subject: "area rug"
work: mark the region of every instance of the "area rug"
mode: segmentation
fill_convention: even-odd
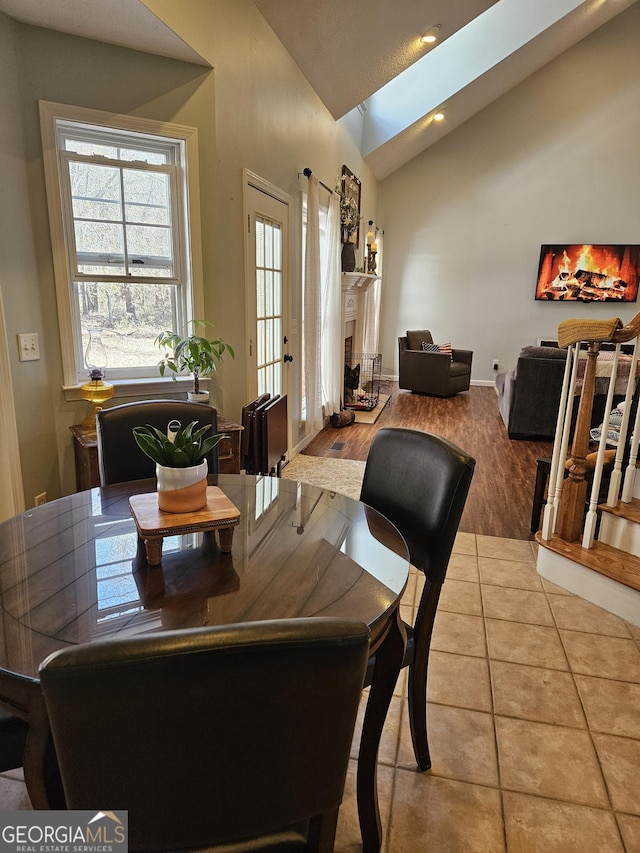
[[[329,458],[314,457],[300,454],[296,457],[282,469],[282,477],[307,483],[357,499],[359,498],[364,471],[365,462],[361,461]]]
[[[376,407],[370,411],[365,411],[355,410],[355,422],[358,423],[371,424],[375,423],[377,419],[383,410],[390,398],[390,395],[379,394],[378,403]]]

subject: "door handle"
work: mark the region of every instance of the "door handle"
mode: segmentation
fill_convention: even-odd
[[[285,363],[294,361],[293,360],[293,356],[289,354],[285,354],[284,357],[284,361]]]

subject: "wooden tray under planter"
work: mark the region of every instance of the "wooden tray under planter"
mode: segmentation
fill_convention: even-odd
[[[231,551],[234,527],[239,523],[240,512],[218,486],[207,486],[207,505],[200,510],[188,513],[167,513],[159,509],[157,492],[130,496],[129,501],[132,515],[136,524],[138,535],[145,542],[148,565],[160,565],[162,557],[162,541],[164,537],[202,531],[218,531],[219,545],[221,551],[226,554]]]

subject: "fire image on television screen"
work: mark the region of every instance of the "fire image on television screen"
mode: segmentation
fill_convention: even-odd
[[[569,301],[602,301],[635,302],[638,294],[638,278],[640,259],[640,246],[610,245],[542,245],[541,250],[535,299],[540,300]]]

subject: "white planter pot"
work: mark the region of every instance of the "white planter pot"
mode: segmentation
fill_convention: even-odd
[[[193,392],[188,392],[188,400],[194,402],[209,403],[209,391],[202,391],[197,394]]]
[[[156,469],[158,501],[158,506],[162,511],[176,513],[194,512],[206,506],[207,500],[207,479],[208,465],[206,459],[200,465],[184,468],[175,468],[167,467],[157,464]]]

